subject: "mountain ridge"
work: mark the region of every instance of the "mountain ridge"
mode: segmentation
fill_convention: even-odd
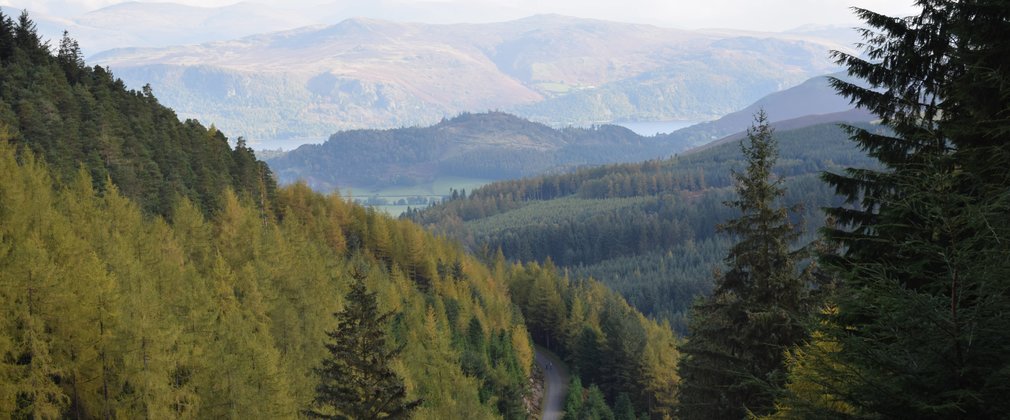
[[[567,171],[581,166],[631,162],[663,158],[705,149],[714,136],[716,145],[728,137],[735,138],[749,126],[754,112],[762,108],[771,116],[772,126],[790,129],[831,122],[868,122],[876,119],[866,112],[854,111],[848,101],[838,96],[828,84],[826,76],[818,76],[791,88],[770,94],[743,108],[717,120],[650,137],[641,136],[623,127],[608,124],[558,129],[505,112],[465,113],[451,119],[443,118],[438,124],[395,129],[350,130],[335,133],[323,144],[305,145],[281,155],[273,154],[266,159],[284,184],[303,179],[311,186],[321,190],[373,188],[426,184],[445,176],[471,178],[492,181]]]
[[[93,61],[112,67],[130,86],[150,83],[163,101],[184,116],[214,121],[216,125],[247,138],[254,145],[261,141],[323,137],[336,130],[371,127],[386,128],[434,123],[445,116],[482,110],[502,110],[555,126],[627,119],[656,120],[712,118],[739,108],[762,96],[836,69],[823,51],[846,48],[821,39],[807,39],[791,34],[733,34],[687,30],[551,15],[539,15],[503,23],[434,25],[357,18],[326,26],[315,26],[194,45],[107,51],[94,56]]]
[[[465,113],[431,126],[380,130],[352,130],[335,133],[323,144],[302,146],[281,156],[267,159],[283,184],[303,179],[314,188],[321,190],[408,185],[430,181],[441,176],[458,176],[491,179],[504,179],[556,171],[573,166],[649,158],[663,150],[676,150],[676,145],[655,143],[652,138],[639,136],[627,128],[610,125],[582,128],[557,129],[501,112]],[[342,157],[354,156],[349,160]]]

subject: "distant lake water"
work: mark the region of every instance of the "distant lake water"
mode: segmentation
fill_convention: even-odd
[[[249,146],[255,150],[276,150],[291,151],[304,144],[323,144],[328,139],[325,137],[300,137],[298,138],[294,138],[278,140],[274,139],[266,140],[259,140],[253,139],[247,140]]]
[[[627,128],[640,135],[647,137],[662,133],[665,134],[705,121],[689,120],[670,120],[668,121],[621,121],[606,123],[621,126]],[[267,150],[271,151],[278,150],[288,151],[293,150],[299,146],[305,144],[321,144],[328,139],[324,137],[302,137],[279,140],[258,140],[252,139],[248,140],[249,146],[256,150]]]
[[[668,133],[693,125],[697,124],[704,121],[673,120],[669,121],[632,121],[624,122],[620,121],[609,123],[625,127],[642,136],[653,136],[660,133]]]

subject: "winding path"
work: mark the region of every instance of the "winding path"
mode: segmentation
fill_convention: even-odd
[[[542,407],[542,420],[561,420],[563,413],[564,401],[566,397],[569,380],[568,370],[558,356],[537,344],[535,347],[535,358],[537,365],[543,370],[545,386],[544,399]],[[548,369],[548,363],[552,364]]]

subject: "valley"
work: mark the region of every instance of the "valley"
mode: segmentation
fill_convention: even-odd
[[[595,1],[520,3],[400,0],[267,0],[263,3],[36,0],[40,13],[13,9],[0,6],[0,417],[16,419],[223,418],[666,420],[836,418],[1006,418],[1010,295],[1010,134],[1010,66],[1006,66],[1010,5],[1006,1],[917,0],[904,17],[845,4],[861,31],[842,33],[842,4],[793,2],[786,8],[735,0],[659,5],[627,0],[626,12]],[[700,22],[736,22],[742,29],[704,29]],[[688,30],[649,24],[677,20],[696,22]]]
[[[587,168],[568,173],[493,183],[471,191],[466,199],[455,200],[407,214],[410,219],[462,241],[468,248],[490,252],[500,249],[507,258],[524,261],[549,259],[578,278],[593,277],[621,294],[644,314],[670,322],[680,333],[686,333],[686,314],[695,296],[709,293],[713,268],[719,267],[731,240],[716,233],[715,227],[733,216],[721,203],[731,198],[730,170],[741,170],[744,164],[736,140],[695,152],[684,153],[673,158]],[[787,191],[782,202],[802,205],[803,210],[792,215],[793,220],[812,233],[824,223],[821,208],[840,205],[839,199],[816,179],[822,171],[838,171],[846,167],[862,168],[873,167],[873,162],[850,143],[845,132],[835,122],[776,132],[780,150],[780,163],[776,171]],[[814,235],[805,235],[804,241],[812,240]]]

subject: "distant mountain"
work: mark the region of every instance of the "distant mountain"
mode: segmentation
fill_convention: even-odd
[[[547,15],[500,23],[438,25],[350,19],[333,26],[317,26],[205,44],[152,49],[138,48],[113,50],[93,56],[93,61],[110,66],[132,87],[150,83],[163,101],[185,117],[195,117],[248,138],[253,145],[265,140],[321,138],[338,129],[393,127],[430,124],[460,112],[498,109],[554,125],[579,125],[618,120],[709,119],[740,108],[764,95],[836,69],[826,51],[845,47],[822,38],[788,34],[739,33],[726,31],[692,31]]]
[[[496,180],[535,175],[581,165],[634,161],[672,154],[677,145],[656,142],[654,138],[642,137],[623,127],[608,125],[586,128],[571,128],[559,130],[500,112],[465,114],[429,127],[422,127],[381,130],[358,130],[338,132],[322,145],[305,145],[267,161],[284,184],[303,179],[313,188],[319,190],[408,186],[431,181],[438,177],[450,176]]]
[[[773,129],[779,131],[783,131],[794,130],[806,127],[831,123],[839,124],[844,123],[849,124],[871,122],[880,119],[865,109],[852,109],[847,111],[824,114],[807,115],[802,117],[779,121],[769,124]],[[696,153],[701,151],[720,146],[727,143],[737,142],[746,137],[746,130],[744,130],[707,144],[686,150],[684,154]]]
[[[322,145],[305,145],[287,153],[268,152],[262,155],[285,184],[302,179],[318,190],[371,188],[380,189],[391,186],[412,186],[448,176],[489,180],[501,180],[563,171],[578,166],[629,162],[668,157],[692,149],[705,149],[708,137],[725,138],[712,144],[739,139],[758,109],[765,109],[777,130],[791,130],[819,124],[841,122],[856,123],[872,121],[876,118],[864,111],[854,109],[828,86],[826,77],[816,77],[795,87],[768,95],[741,110],[714,121],[685,128],[668,134],[645,138],[625,128],[612,125],[558,129],[501,112],[464,114],[431,126],[381,130],[355,130],[338,132]]]
[[[811,116],[824,115],[820,118],[812,119],[805,123],[801,120],[792,122],[789,128],[800,128],[814,122],[832,122],[836,121],[867,122],[876,119],[866,112],[848,112],[854,108],[845,97],[839,96],[828,83],[828,76],[819,76],[810,79],[796,86],[770,94],[739,110],[728,114],[716,120],[699,124],[660,136],[664,141],[681,144],[686,148],[701,146],[730,135],[742,132],[751,125],[755,114],[759,109],[764,109],[772,123],[776,123]],[[835,77],[844,77],[840,74],[834,74]]]
[[[87,55],[110,49],[126,47],[163,47],[182,44],[193,44],[239,38],[260,33],[284,30],[316,24],[320,22],[299,13],[277,9],[263,4],[242,2],[220,7],[200,7],[168,2],[124,2],[92,11],[70,19],[44,15],[34,10],[29,9],[41,35],[55,43],[65,29],[79,42]],[[21,10],[3,6],[3,13],[16,16]]]

